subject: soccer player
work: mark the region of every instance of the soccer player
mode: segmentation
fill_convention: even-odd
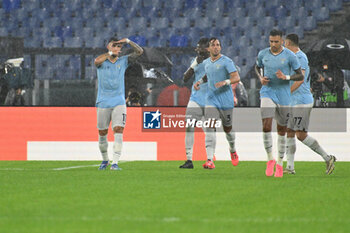
[[[317,141],[317,140],[308,135],[308,130],[310,115],[314,101],[310,88],[310,83],[309,74],[310,70],[308,64],[308,59],[306,55],[299,47],[299,39],[297,34],[290,34],[286,36],[285,43],[285,47],[295,53],[301,65],[302,72],[304,76],[304,80],[292,82],[291,88],[292,98],[291,106],[292,106],[289,118],[287,130],[286,150],[287,160],[287,166],[284,173],[295,174],[294,163],[294,157],[296,149],[295,139],[295,135],[297,136],[298,140],[321,156],[326,161],[326,174],[331,174],[335,167],[336,158],[332,155],[330,155],[324,151]]]
[[[261,101],[260,105],[263,130],[263,139],[264,145],[267,155],[267,161],[266,176],[272,176],[274,172],[276,161],[272,154],[272,137],[271,133],[272,127],[272,119],[275,118],[277,123],[278,139],[278,161],[277,161],[275,177],[283,177],[283,159],[285,151],[285,137],[288,118],[289,106],[291,101],[291,97],[289,80],[293,80],[297,81],[303,79],[303,77],[297,57],[293,52],[283,46],[282,32],[275,29],[270,32],[269,40],[270,47],[264,49],[259,52],[255,69],[262,85],[260,92],[260,97]],[[295,74],[291,75],[294,69]]]
[[[97,68],[98,86],[98,90],[96,103],[97,111],[97,126],[99,134],[99,147],[103,160],[98,170],[105,170],[109,164],[107,133],[111,121],[114,135],[113,156],[113,161],[110,170],[120,170],[118,163],[121,154],[123,139],[123,132],[126,121],[126,109],[125,94],[124,75],[130,61],[134,60],[143,53],[143,49],[140,46],[126,38],[119,40],[113,36],[109,41],[107,46],[108,52],[97,57],[94,63]],[[134,52],[129,55],[119,57],[122,48],[125,43],[130,44],[134,51]]]
[[[229,58],[221,53],[221,44],[218,38],[212,37],[209,41],[209,47],[210,57],[203,62],[204,64],[206,75],[195,83],[194,87],[196,90],[200,90],[200,85],[205,82],[208,82],[208,87],[206,99],[205,114],[206,119],[214,119],[218,120],[221,119],[226,137],[230,147],[231,162],[234,166],[238,166],[239,159],[235,147],[235,134],[232,128],[232,119],[234,104],[234,99],[231,85],[240,81],[240,77],[233,61]],[[202,166],[206,169],[212,169],[216,167],[213,162],[213,158],[216,146],[216,128],[214,127],[206,129],[205,144],[206,142],[207,162]]]
[[[196,51],[198,56],[194,58],[190,66],[184,74],[183,81],[186,82],[192,77],[194,76],[194,83],[201,79],[205,74],[204,66],[203,61],[209,57],[209,53],[208,49],[209,45],[209,38],[202,38],[198,41]],[[192,119],[200,120],[204,117],[204,113],[205,101],[207,90],[207,84],[203,84],[200,90],[196,91],[193,86],[188,106],[187,104],[186,116]],[[190,126],[186,128],[185,143],[186,154],[187,160],[180,168],[193,168],[192,158],[193,150],[194,138],[194,134],[195,128]]]

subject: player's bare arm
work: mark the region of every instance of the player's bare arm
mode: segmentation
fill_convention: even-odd
[[[186,82],[193,77],[194,73],[194,72],[193,68],[189,67],[184,74],[183,79],[184,82]]]
[[[183,81],[186,82],[191,78],[193,77],[194,73],[194,68],[199,64],[203,62],[206,58],[207,57],[201,56],[197,56],[194,60],[191,65],[186,71],[184,74]]]
[[[94,62],[95,66],[98,67],[105,61],[112,56],[111,55],[110,53],[105,53],[101,55],[96,58]]]
[[[117,57],[119,53],[122,46],[120,43],[120,46],[117,46],[118,43],[113,41],[111,41],[107,46],[108,52],[101,55],[96,58],[94,62],[95,66],[98,67],[105,61],[108,59],[112,61],[115,60],[113,61],[117,60]]]
[[[194,84],[194,88],[195,90],[199,90],[200,88],[200,84],[205,83],[208,81],[207,78],[206,74],[205,76],[204,76]]]
[[[264,68],[261,68],[256,65],[255,66],[255,72],[259,79],[262,85],[267,85],[269,81],[270,81],[268,77],[264,76],[262,76],[262,73],[264,73],[259,71],[263,69]]]
[[[117,42],[126,43],[128,43],[133,49],[134,50],[133,53],[131,53],[128,57],[129,61],[131,58],[131,60],[135,60],[135,59],[143,54],[143,50],[139,45],[132,41],[126,38],[123,39]]]
[[[296,70],[295,69],[295,74],[291,76],[283,74],[284,73],[280,70],[279,69],[276,73],[277,78],[284,80],[301,81],[305,78],[304,77],[302,73],[301,68],[300,68]]]
[[[234,84],[240,81],[240,77],[238,72],[236,70],[235,72],[231,72],[230,75],[230,79],[224,80],[217,83],[215,85],[216,88],[219,88],[223,86],[228,85]]]
[[[292,93],[301,86],[304,81],[304,79],[300,81],[295,81],[291,87],[291,93]],[[302,73],[304,77],[305,75],[305,70],[302,70]]]

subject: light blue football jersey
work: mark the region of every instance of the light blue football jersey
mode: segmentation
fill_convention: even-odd
[[[126,105],[125,98],[125,86],[124,82],[125,76],[125,72],[128,66],[128,56],[123,56],[119,57],[115,63],[110,62],[108,59],[101,64],[97,69],[98,85],[98,90],[96,103],[96,107],[105,108],[112,108],[118,105]]]
[[[283,49],[280,53],[276,55],[272,54],[269,47],[260,51],[258,55],[257,62],[257,66],[264,69],[264,76],[268,77],[270,81],[267,85],[263,85],[260,91],[260,98],[266,97],[271,99],[277,104],[285,106],[290,105],[291,103],[290,81],[278,79],[275,73],[280,70],[286,75],[292,75],[294,71],[300,68],[300,64],[296,56],[292,51],[288,49],[283,47]]]
[[[305,70],[304,81],[292,94],[292,106],[296,105],[305,104],[310,104],[314,102],[313,96],[310,89],[310,79],[308,78],[310,73],[310,69],[308,63],[308,59],[306,55],[303,51],[299,50],[296,54],[297,57],[301,65],[301,70]],[[291,86],[294,82],[295,81],[291,81]]]
[[[226,85],[217,89],[215,86],[216,83],[230,78],[230,73],[237,71],[234,63],[231,59],[224,55],[222,55],[219,59],[214,62],[212,62],[210,58],[206,59],[203,63],[205,64],[205,72],[207,76],[208,80],[208,91],[206,99],[206,105],[213,106],[219,109],[230,109],[234,108],[234,97],[231,85]]]
[[[208,84],[206,83],[202,83],[199,90],[195,90],[193,86],[193,85],[205,75],[205,66],[203,62],[194,67],[194,81],[192,86],[192,90],[190,98],[190,100],[195,102],[202,107],[204,107],[206,102],[206,97],[208,88]],[[191,63],[192,65],[192,62],[197,58],[194,58]]]

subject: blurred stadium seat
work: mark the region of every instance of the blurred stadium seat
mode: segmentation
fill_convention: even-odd
[[[179,29],[188,29],[190,26],[190,21],[187,19],[183,17],[178,17],[173,19],[173,23],[172,24],[174,28]]]
[[[202,0],[185,0],[185,8],[202,8],[204,4],[204,1]]]
[[[199,39],[204,36],[208,37],[215,36],[221,39],[224,55],[226,51],[229,56],[239,56],[241,60],[245,59],[244,67],[249,65],[252,57],[256,56],[256,50],[268,47],[268,35],[270,30],[276,27],[287,33],[297,33],[302,39],[305,32],[317,29],[317,22],[328,20],[331,12],[342,9],[343,2],[349,2],[350,0],[315,0],[311,1],[303,0],[223,0],[182,0],[176,1],[154,0],[122,0],[118,1],[110,0],[54,0],[50,1],[36,0],[2,0],[0,11],[0,36],[19,36],[25,38],[23,46],[31,48],[59,48],[63,46],[67,48],[105,48],[105,41],[113,35],[123,38],[128,37],[142,46],[159,47],[182,47],[195,46]],[[60,71],[56,71],[56,77],[61,75]],[[41,67],[41,72],[49,72]],[[180,76],[176,72],[175,76]]]
[[[316,8],[313,10],[313,14],[318,21],[324,21],[329,19],[329,9],[325,7],[320,7],[322,8]]]
[[[62,47],[62,42],[61,38],[57,37],[46,37],[45,39],[44,37],[43,46],[46,48],[58,48]]]
[[[160,17],[162,18],[152,18],[151,21],[151,27],[157,29],[161,29],[168,28],[169,26],[169,19],[165,17]]]
[[[310,31],[316,28],[317,25],[315,17],[311,16],[309,16],[304,19],[306,20],[299,25],[302,26],[303,26],[304,30],[309,31]]]
[[[170,37],[170,47],[187,47],[188,43],[188,37],[185,35],[174,35]]]
[[[66,37],[64,40],[64,47],[69,48],[79,48],[83,47],[83,40],[79,37]]]
[[[331,1],[327,1],[327,6],[328,6],[330,11],[336,11],[341,9],[342,7],[342,0],[333,0]]]
[[[134,42],[141,46],[146,46],[147,42],[145,37],[143,36],[137,35],[133,35],[135,36],[130,36],[129,39]]]
[[[207,30],[207,29],[212,27],[212,19],[211,19],[207,17],[204,17],[196,19],[195,24],[196,27],[203,30]]]
[[[184,18],[191,20],[194,19],[198,19],[198,20],[202,17],[203,17],[204,14],[202,9],[200,8],[188,8],[190,9],[185,9],[184,13],[182,14],[184,14]]]

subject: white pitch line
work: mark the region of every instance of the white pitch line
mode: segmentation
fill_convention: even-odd
[[[0,168],[0,170],[8,170],[6,171],[11,170],[16,170],[14,171],[19,170],[21,171],[26,169],[22,168]]]
[[[61,170],[66,170],[80,168],[91,167],[95,167],[99,166],[99,164],[95,165],[97,164],[93,165],[88,165],[74,166],[68,167],[54,168],[51,170],[58,170],[56,171]]]
[[[100,164],[97,164],[93,165],[84,165],[76,166],[64,167],[49,169],[43,169],[46,170],[53,170],[57,171],[73,169],[89,167],[96,167],[100,166]],[[37,170],[35,169],[16,168],[0,168],[0,171],[16,171],[33,170]],[[129,162],[131,161],[119,161],[119,164]]]
[[[50,170],[54,170],[58,171],[62,170],[66,170],[79,168],[92,167],[97,167],[101,165],[99,164],[95,165],[97,164],[93,165],[86,165],[74,166],[68,167],[54,168]],[[119,161],[118,165],[119,164],[121,163],[125,163],[128,161]]]

